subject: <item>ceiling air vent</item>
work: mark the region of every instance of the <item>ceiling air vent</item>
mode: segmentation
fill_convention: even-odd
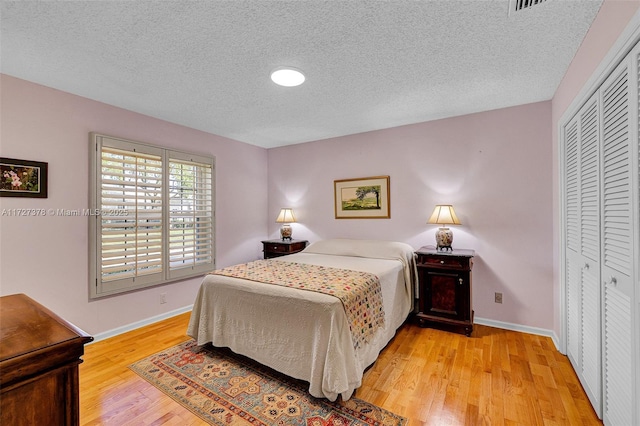
[[[509,13],[521,11],[543,3],[548,0],[510,0]]]

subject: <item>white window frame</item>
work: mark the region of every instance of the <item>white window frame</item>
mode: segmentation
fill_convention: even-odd
[[[90,133],[90,207],[87,214],[89,221],[89,297],[93,299],[163,284],[204,274],[215,269],[215,157],[180,151],[96,133]],[[112,206],[102,205],[102,155],[103,149],[125,151],[133,156],[151,156],[159,158],[162,163],[161,206],[161,267],[153,273],[139,274],[139,269],[115,280],[102,277],[103,259],[102,246],[103,230],[103,219],[123,217],[131,219],[131,214],[138,218],[139,209],[138,204],[128,212],[125,199],[115,212]],[[195,194],[194,190],[186,191],[188,200],[175,203],[175,180],[170,180],[170,163],[181,163],[197,177],[193,179],[193,185],[199,185],[200,194]],[[170,235],[186,235],[184,232],[170,232],[171,220],[179,216],[184,218],[185,223],[202,223],[204,238],[198,239],[198,233],[188,233],[176,254],[175,245],[173,250],[174,256],[179,256],[181,266],[171,265]],[[172,214],[171,203],[171,185],[173,185],[174,207]],[[204,247],[197,245],[199,241],[204,241]],[[197,206],[197,211],[192,213],[193,206]]]

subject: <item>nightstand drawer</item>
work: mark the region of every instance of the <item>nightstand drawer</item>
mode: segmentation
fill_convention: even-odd
[[[291,250],[291,245],[269,244],[269,251],[279,253],[287,253]]]
[[[417,261],[418,266],[439,267],[466,270],[470,269],[470,258],[466,257],[459,257],[444,255],[437,256],[427,255],[420,255],[419,253]]]

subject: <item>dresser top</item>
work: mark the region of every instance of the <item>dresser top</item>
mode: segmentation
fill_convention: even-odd
[[[0,362],[40,350],[44,347],[55,345],[74,340],[86,343],[94,339],[91,336],[61,318],[24,294],[17,294],[0,297]]]
[[[435,246],[428,245],[430,246],[424,246],[417,250],[416,251],[417,254],[444,255],[442,256],[452,256],[475,257],[475,251],[470,249],[456,249],[443,251],[439,251]]]

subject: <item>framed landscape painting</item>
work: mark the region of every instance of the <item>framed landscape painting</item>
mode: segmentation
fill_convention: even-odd
[[[47,168],[48,164],[44,162],[22,160],[0,157],[0,197],[20,197],[47,198]]]
[[[390,203],[389,184],[390,180],[389,176],[377,176],[371,177],[338,180],[334,180],[335,216],[336,219],[390,218]]]

